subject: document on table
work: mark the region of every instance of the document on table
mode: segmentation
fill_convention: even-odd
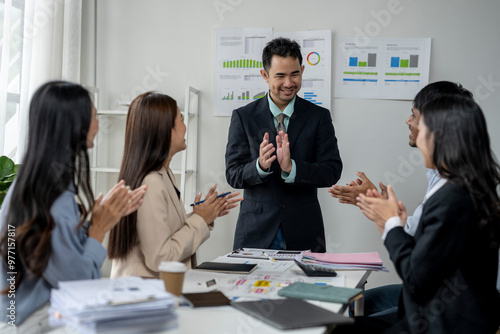
[[[244,264],[254,263],[258,265],[258,270],[261,271],[284,272],[294,265],[294,261],[277,261],[273,262],[273,261],[267,259],[263,260],[259,259],[252,259],[236,258],[224,256],[220,256],[211,262],[239,263],[246,263]]]
[[[204,291],[215,289],[222,291],[228,298],[235,299],[245,297],[245,298],[270,299],[280,298],[278,294],[279,289],[290,285],[296,282],[303,282],[317,284],[338,286],[343,287],[345,284],[345,276],[329,277],[308,277],[303,274],[299,275],[289,272],[274,272],[257,270],[249,275],[213,273],[194,270],[191,270],[186,273],[184,284],[183,293],[203,291],[203,287],[206,286],[206,282],[216,280],[216,284]]]
[[[298,255],[303,251],[291,250],[278,250],[270,249],[248,248],[243,248],[232,251],[224,256],[234,258],[257,259],[264,260],[287,261],[293,261],[296,255]],[[310,249],[304,251],[310,252]]]
[[[339,285],[344,286],[344,277],[326,277],[322,278],[318,277],[296,276],[279,274],[280,273],[274,274],[257,273],[246,276],[232,277],[227,277],[221,280],[219,284],[222,288],[222,291],[230,298],[239,298],[244,297],[249,298],[272,299],[280,298],[278,295],[278,291],[282,288],[290,285],[296,282],[303,282],[326,285]]]
[[[157,279],[145,280],[139,277],[129,276],[131,277],[121,277],[117,279],[83,280],[59,282],[59,292],[63,294],[72,300],[76,309],[82,309],[88,306],[94,307],[98,305],[106,305],[130,303],[134,303],[145,300],[160,299],[170,298],[171,295],[165,291],[164,285],[163,281]]]

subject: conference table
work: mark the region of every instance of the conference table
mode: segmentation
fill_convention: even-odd
[[[239,298],[240,292],[223,282],[245,281],[254,282],[256,277],[270,281],[279,282],[281,277],[286,277],[289,282],[328,282],[329,279],[333,279],[332,283],[315,283],[319,284],[328,284],[363,289],[366,282],[371,272],[370,270],[347,270],[337,271],[338,276],[334,278],[319,277],[315,278],[309,277],[295,264],[289,261],[276,261],[276,265],[265,261],[261,261],[257,269],[249,275],[212,273],[198,270],[191,270],[186,273],[184,284],[183,293],[210,291],[215,289],[221,291],[232,300],[241,301],[254,300],[250,294]],[[305,334],[317,334],[328,333],[333,327],[324,326],[286,330],[281,330],[265,323],[230,306],[203,307],[195,308],[183,306],[181,297],[177,311],[177,327],[164,332],[171,334],[212,333],[217,334],[275,334],[282,333]],[[308,302],[339,314],[345,314],[349,305],[308,300]],[[356,299],[354,313],[358,315],[363,315],[363,299]],[[218,283],[210,288],[200,287],[199,282],[215,278]],[[50,332],[51,334],[76,333],[70,328],[59,327]],[[280,298],[275,291],[267,299]],[[272,264],[280,269],[273,271],[269,269]],[[261,299],[266,299],[265,295],[260,295]],[[247,290],[251,293],[256,289]]]
[[[275,334],[279,333],[308,334],[315,334],[326,333],[333,329],[326,326],[288,330],[280,330],[265,323],[230,306],[210,307],[192,308],[180,306],[178,309],[178,327],[168,333],[182,334],[201,333],[234,334]],[[338,271],[338,276],[343,277],[344,282],[343,286],[353,288],[359,288],[363,289],[371,271],[367,270],[354,270],[352,271]],[[345,314],[347,309],[348,305],[334,303],[314,301],[307,301],[311,303],[340,314]],[[312,279],[306,276],[302,270],[294,264],[284,272],[289,277],[295,277],[294,281],[305,281]],[[362,298],[355,301],[355,306],[354,313],[357,315],[363,315],[363,300]],[[200,271],[193,270],[187,273],[187,279],[191,273]],[[229,297],[235,293],[226,292]],[[258,275],[260,268],[253,273]],[[225,293],[223,286],[219,290]],[[224,274],[230,276],[235,274]]]

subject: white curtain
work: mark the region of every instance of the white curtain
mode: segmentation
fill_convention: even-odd
[[[24,28],[22,73],[19,123],[18,145],[16,157],[16,161],[21,161],[25,151],[28,129],[28,122],[29,102],[34,92],[42,84],[50,80],[61,79],[76,82],[80,81],[81,30],[82,17],[82,0],[25,0],[25,23]]]

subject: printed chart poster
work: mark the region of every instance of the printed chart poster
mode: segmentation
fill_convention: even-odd
[[[431,38],[413,39],[398,39],[374,38],[361,40],[353,38],[344,38],[339,41],[337,52],[335,88],[335,97],[344,98],[364,98],[412,100],[421,89],[428,84],[430,62]]]
[[[331,30],[312,30],[310,31],[280,32],[275,32],[273,38],[282,37],[288,38],[297,41],[301,47],[303,59],[304,71],[302,81],[302,87],[297,95],[320,106],[330,109],[331,95],[331,63],[332,59],[331,54]]]
[[[224,28],[216,30],[215,34],[214,85],[214,116],[231,116],[233,110],[246,105],[255,100],[264,96],[268,90],[268,86],[260,73],[260,69],[262,69],[262,52],[265,46],[272,38],[272,28]]]

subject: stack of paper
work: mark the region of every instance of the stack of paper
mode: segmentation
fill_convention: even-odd
[[[115,279],[87,280],[60,282],[59,289],[51,290],[50,325],[55,326],[65,325],[83,333],[127,333],[152,332],[166,330],[177,326],[174,296],[166,292],[163,281],[154,279],[144,279],[137,277],[123,277]]]
[[[361,270],[388,271],[383,265],[383,262],[380,258],[378,252],[364,253],[319,253],[304,252],[295,258],[302,263],[315,265],[336,270]]]

